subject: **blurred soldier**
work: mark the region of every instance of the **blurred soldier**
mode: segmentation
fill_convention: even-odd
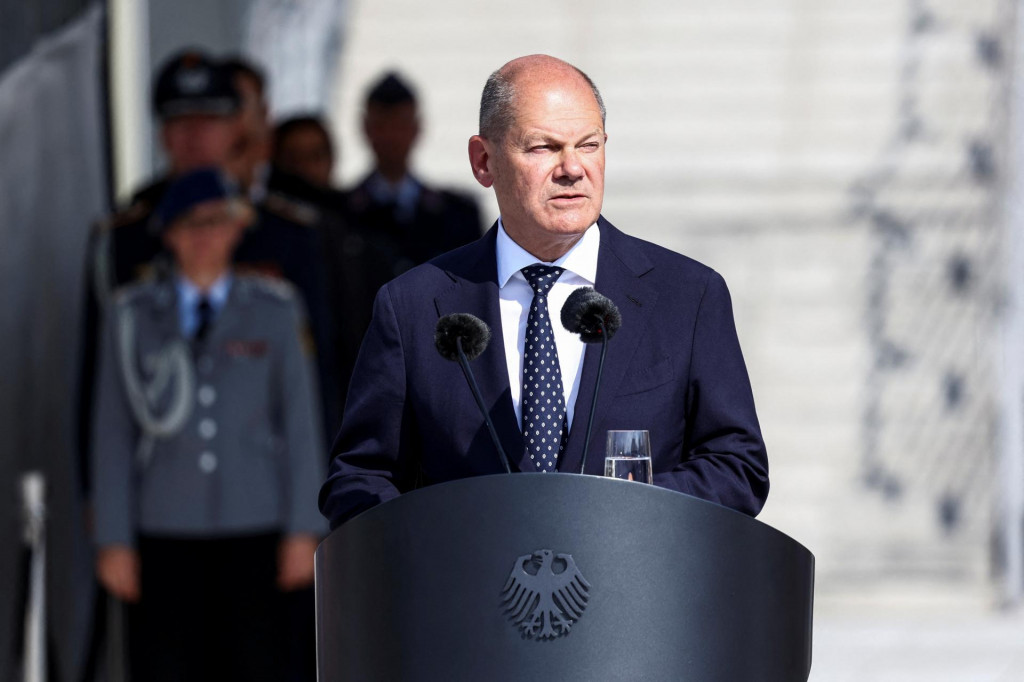
[[[238,114],[240,99],[227,72],[202,53],[195,51],[186,51],[170,59],[159,71],[153,87],[153,108],[160,121],[160,138],[168,163],[167,172],[136,193],[129,205],[98,224],[91,233],[86,268],[85,324],[80,385],[78,433],[81,474],[80,480],[85,484],[90,480],[88,452],[92,419],[91,406],[101,313],[114,289],[152,272],[160,264],[164,246],[152,229],[150,218],[172,178],[198,168],[227,163],[238,144],[240,131]]]
[[[241,130],[239,115],[241,101],[228,72],[202,53],[189,51],[170,59],[159,72],[153,89],[153,106],[160,122],[160,138],[168,163],[167,172],[149,185],[136,192],[128,208],[115,214],[100,227],[97,237],[107,247],[95,256],[103,261],[94,265],[95,284],[106,291],[131,281],[148,271],[162,248],[161,240],[150,230],[149,217],[173,178],[197,168],[226,164],[239,144]]]
[[[370,88],[366,100],[363,122],[364,133],[375,157],[376,168],[350,192],[348,208],[352,221],[380,236],[389,236],[394,251],[390,265],[382,275],[388,280],[413,266],[480,237],[482,228],[477,205],[467,196],[446,190],[429,188],[410,172],[410,155],[421,130],[416,97],[410,86],[395,73],[389,73]]]
[[[228,58],[221,62],[222,67],[229,73],[233,84],[240,97],[240,118],[241,136],[228,167],[229,172],[241,183],[253,204],[260,204],[266,196],[271,144],[271,131],[269,105],[266,99],[266,78],[261,69],[252,62],[236,56]]]
[[[335,311],[345,307],[335,301],[343,292],[335,286],[333,274],[325,257],[327,234],[342,218],[303,196],[293,196],[271,182],[270,163],[271,130],[265,77],[257,66],[238,56],[222,62],[240,95],[241,140],[227,166],[241,181],[244,191],[256,207],[256,218],[235,253],[236,264],[243,271],[286,279],[297,287],[307,307],[317,366],[317,384],[322,403],[325,443],[329,443],[340,421],[342,388],[336,361],[336,348],[344,342],[345,327],[335,322]]]
[[[428,186],[411,173],[410,158],[421,129],[416,96],[410,86],[396,73],[388,73],[370,87],[366,98],[362,129],[375,158],[375,169],[347,194],[346,217],[357,237],[342,241],[331,253],[340,258],[351,252],[358,253],[361,271],[360,290],[352,295],[358,299],[351,309],[350,321],[357,327],[360,339],[369,325],[375,294],[381,286],[403,272],[440,254],[480,238],[482,228],[479,212],[474,200],[467,195]]]
[[[220,171],[205,168],[182,176],[169,187],[156,212],[163,240],[175,258],[172,273],[119,290],[112,303],[103,339],[94,428],[97,570],[101,583],[117,598],[137,604],[132,651],[133,676],[140,680],[280,680],[284,672],[279,592],[309,585],[312,580],[313,552],[322,529],[314,499],[324,470],[316,398],[303,338],[302,302],[288,284],[232,273],[231,254],[252,214]]]
[[[253,272],[285,279],[295,284],[305,301],[309,314],[312,344],[316,351],[318,388],[321,399],[324,443],[329,445],[340,423],[342,401],[355,355],[353,348],[357,342],[346,336],[347,327],[341,313],[349,307],[344,298],[351,289],[345,278],[351,275],[353,269],[343,263],[331,268],[325,255],[333,235],[344,231],[341,216],[323,204],[319,191],[301,192],[302,182],[284,183],[272,172],[270,162],[272,139],[266,78],[258,66],[241,57],[225,59],[223,65],[230,72],[241,99],[242,141],[228,167],[241,178],[247,194],[256,207],[256,218],[236,252],[236,266],[240,272]],[[315,602],[313,589],[292,592],[284,601],[288,649],[288,680],[315,679]]]
[[[78,457],[80,476],[87,502],[91,496],[91,450],[94,397],[102,318],[114,289],[167,267],[163,244],[151,225],[152,214],[173,178],[198,168],[227,163],[240,140],[239,117],[240,99],[227,72],[201,52],[189,50],[170,58],[159,70],[153,84],[152,105],[160,124],[159,133],[168,168],[153,182],[137,192],[128,205],[94,227],[87,252],[83,334],[78,403]],[[104,609],[96,609],[92,647],[96,653],[104,636]],[[117,633],[105,633],[116,641]]]
[[[317,116],[308,115],[293,117],[281,122],[275,127],[273,135],[273,165],[281,171],[303,179],[308,183],[320,189],[330,189],[336,157],[333,141],[324,121]]]
[[[374,295],[391,270],[391,260],[396,251],[388,235],[381,233],[374,235],[367,229],[354,225],[347,212],[348,195],[330,185],[336,161],[336,147],[326,124],[320,116],[303,115],[287,119],[276,126],[273,133],[271,187],[314,204],[327,216],[323,233],[332,311],[336,317],[336,335],[334,359],[340,397],[344,402],[349,379],[370,314]],[[381,266],[388,272],[380,273]]]

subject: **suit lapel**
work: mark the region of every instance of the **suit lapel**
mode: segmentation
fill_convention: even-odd
[[[658,294],[656,290],[642,281],[642,276],[652,269],[654,264],[634,245],[629,244],[629,238],[619,231],[602,217],[599,221],[601,239],[595,289],[613,301],[622,315],[622,325],[613,339],[609,341],[594,423],[600,424],[601,416],[607,414],[611,403],[637,349],[642,346]],[[572,426],[564,454],[558,468],[564,472],[574,473],[580,470],[602,345],[596,342],[586,348]],[[586,473],[599,475],[603,470],[605,434],[594,428],[587,456]]]
[[[468,247],[457,267],[445,271],[453,282],[451,287],[434,298],[439,317],[453,313],[470,313],[487,322],[491,328],[491,340],[487,348],[471,365],[499,438],[513,467],[524,471],[526,455],[521,432],[516,420],[511,396],[502,330],[497,279],[496,244],[496,224],[484,237]],[[463,411],[476,417],[478,409],[468,387],[459,394],[465,395]]]

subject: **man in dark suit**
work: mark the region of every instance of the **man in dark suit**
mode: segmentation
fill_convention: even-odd
[[[366,509],[419,486],[504,470],[458,365],[438,356],[432,336],[439,316],[459,312],[480,316],[493,330],[492,342],[473,364],[485,402],[514,469],[523,472],[579,472],[600,354],[551,321],[572,289],[590,284],[619,306],[622,328],[610,343],[594,425],[595,444],[607,429],[649,429],[655,484],[756,515],[769,492],[767,460],[724,280],[714,271],[686,257],[623,234],[601,216],[605,154],[604,105],[594,84],[579,69],[551,57],[537,55],[512,61],[490,76],[481,99],[480,134],[470,138],[469,155],[475,177],[483,186],[494,188],[502,217],[481,240],[444,255],[397,278],[381,289],[356,367],[329,477],[320,494],[320,507],[334,527]],[[601,474],[601,453],[590,453],[584,473]]]

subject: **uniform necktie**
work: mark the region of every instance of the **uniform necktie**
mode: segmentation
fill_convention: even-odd
[[[195,344],[201,344],[205,339],[209,332],[213,322],[213,309],[208,297],[203,296],[199,299],[196,309],[196,313],[198,322],[194,338]]]
[[[522,392],[523,435],[527,451],[538,471],[549,472],[556,470],[557,459],[564,446],[565,418],[566,414],[561,373],[548,308],[547,294],[562,273],[562,268],[537,264],[526,267],[521,270],[534,292],[534,296],[528,316],[524,348],[524,366]]]

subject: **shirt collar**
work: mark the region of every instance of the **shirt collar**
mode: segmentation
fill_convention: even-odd
[[[219,311],[226,303],[233,279],[232,275],[229,270],[216,280],[205,295],[214,311]],[[179,273],[175,279],[175,283],[179,299],[183,307],[190,308],[195,306],[203,295],[197,286]]]
[[[592,285],[596,282],[596,277],[600,239],[600,233],[597,222],[587,229],[582,238],[564,255],[549,265],[559,266],[582,278]],[[499,216],[496,248],[498,272],[498,284],[500,289],[524,267],[541,262],[509,237]]]
[[[397,183],[391,183],[378,172],[374,172],[369,178],[367,184],[367,189],[374,201],[380,204],[386,204],[393,203],[400,206],[415,204],[420,194],[420,183],[408,173]]]

